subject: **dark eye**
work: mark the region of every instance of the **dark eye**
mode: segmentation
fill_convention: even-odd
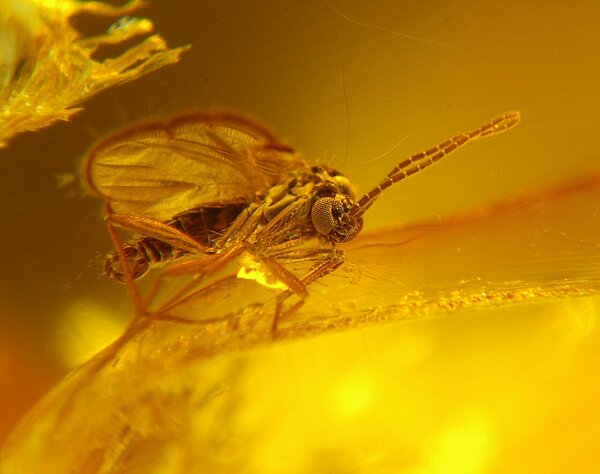
[[[323,171],[321,167],[316,165],[311,167],[311,171],[314,173],[321,173]]]
[[[311,218],[313,225],[319,234],[324,235],[330,234],[335,229],[335,221],[332,212],[332,208],[336,202],[332,197],[325,197],[317,200],[314,204],[311,210]]]

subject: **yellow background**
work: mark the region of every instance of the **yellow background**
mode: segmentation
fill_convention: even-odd
[[[96,344],[105,343],[130,313],[123,289],[101,277],[101,261],[111,246],[100,217],[100,202],[57,188],[55,175],[76,171],[87,147],[101,135],[137,119],[192,108],[223,107],[239,109],[263,120],[311,160],[331,160],[364,191],[405,157],[458,132],[465,131],[506,110],[519,109],[524,123],[508,134],[473,145],[439,165],[387,192],[367,216],[367,228],[445,215],[522,191],[560,182],[598,168],[599,69],[598,3],[519,2],[332,2],[312,1],[155,2],[139,14],[151,18],[171,45],[193,44],[180,63],[94,98],[74,120],[34,134],[21,135],[0,153],[3,269],[0,275],[2,365],[0,369],[4,434],[28,406]],[[261,390],[260,405],[296,435],[267,445],[271,472],[293,472],[283,466],[295,465],[302,472],[366,472],[597,472],[595,452],[598,435],[598,301],[588,298],[467,312],[297,342],[253,354],[244,380]],[[308,461],[302,448],[328,437],[339,447]],[[81,18],[75,23],[88,32],[100,32],[107,25]],[[523,245],[522,236],[515,235],[515,246]]]

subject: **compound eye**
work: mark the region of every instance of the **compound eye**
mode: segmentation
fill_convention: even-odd
[[[311,210],[311,219],[314,226],[318,233],[322,235],[328,235],[336,228],[336,220],[334,215],[340,217],[343,211],[341,204],[331,197],[325,197],[317,200]]]

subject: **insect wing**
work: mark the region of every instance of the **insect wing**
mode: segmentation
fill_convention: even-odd
[[[114,212],[142,216],[163,221],[181,212],[203,205],[245,202],[252,199],[256,192],[266,190],[284,178],[291,170],[303,166],[303,162],[290,147],[278,141],[270,131],[234,113],[195,113],[175,117],[169,121],[143,124],[118,133],[106,139],[92,149],[85,163],[84,174],[87,185],[93,192],[108,200]]]
[[[544,190],[526,193],[454,216],[406,226],[384,229],[362,235],[344,248],[347,261],[361,271],[360,284],[336,290],[336,302],[352,302],[353,307],[367,312],[370,305],[388,311],[400,318],[451,311],[463,308],[505,304],[516,302],[549,300],[570,296],[600,293],[600,173]],[[311,301],[304,310],[325,311]]]

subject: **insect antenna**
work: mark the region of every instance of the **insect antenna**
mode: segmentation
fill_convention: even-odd
[[[516,111],[509,111],[489,121],[483,125],[469,132],[457,135],[432,148],[412,156],[401,162],[376,186],[360,198],[349,211],[350,216],[361,216],[384,190],[396,183],[410,176],[419,172],[440,160],[444,157],[473,140],[502,133],[515,125],[520,121],[520,113]]]

